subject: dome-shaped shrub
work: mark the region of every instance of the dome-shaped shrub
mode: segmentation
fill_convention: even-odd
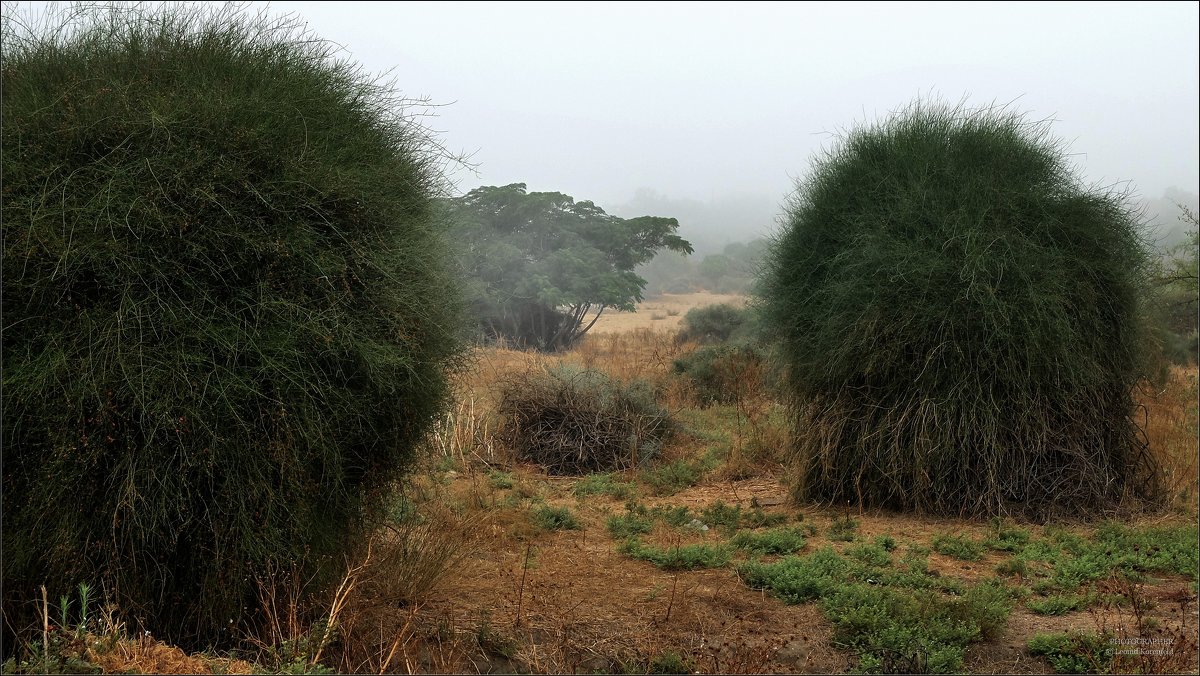
[[[881,123],[851,131],[813,166],[788,205],[785,223],[770,255],[763,291],[765,319],[780,342],[794,409],[799,498],[955,514],[1039,513],[1055,507],[1092,510],[1113,506],[1129,489],[1153,495],[1154,473],[1135,419],[1131,390],[1138,378],[1143,330],[1141,292],[1147,255],[1139,220],[1122,194],[1082,187],[1047,128],[1002,109],[969,110],[917,104]]]
[[[436,146],[391,87],[364,76],[355,64],[331,59],[335,48],[298,30],[297,23],[228,11],[76,8],[64,25],[21,30],[8,20],[3,59],[3,226],[4,588],[7,619],[19,628],[42,583],[54,599],[83,581],[104,588],[126,618],[186,646],[219,642],[254,620],[256,603],[276,573],[320,587],[362,535],[384,489],[405,467],[447,395],[445,371],[459,353],[457,307],[431,202],[441,183]]]

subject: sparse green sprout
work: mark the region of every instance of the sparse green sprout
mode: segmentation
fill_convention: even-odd
[[[578,530],[583,527],[576,517],[565,507],[542,506],[532,513],[534,523],[541,528],[548,531],[561,530]]]
[[[849,542],[854,540],[859,526],[859,522],[848,516],[833,520],[826,534],[831,541],[840,541]]]
[[[967,561],[975,561],[980,559],[985,551],[982,544],[966,536],[962,536],[946,534],[938,534],[932,540],[933,549],[941,554]]]
[[[1061,615],[1086,608],[1089,602],[1089,597],[1074,594],[1053,595],[1042,599],[1032,599],[1026,602],[1026,608],[1034,613],[1042,615]]]
[[[987,582],[971,587],[940,588],[931,583],[931,576],[894,571],[874,565],[887,557],[884,549],[872,543],[854,548],[859,552],[873,552],[858,558],[842,557],[828,547],[802,557],[788,556],[774,563],[748,562],[738,567],[739,577],[752,588],[766,589],[789,604],[819,600],[822,610],[835,627],[837,640],[860,654],[859,670],[889,673],[952,673],[960,671],[966,645],[995,636],[1004,625],[1012,605],[1009,592],[1003,585]],[[946,596],[942,591],[951,591],[958,596]]]
[[[630,512],[622,515],[614,515],[608,519],[606,526],[611,536],[617,539],[625,539],[631,536],[645,534],[652,532],[654,523],[653,519]]]
[[[512,474],[507,472],[497,471],[493,471],[489,473],[489,482],[492,487],[498,489],[509,489],[513,488],[514,483]]]
[[[886,566],[890,564],[890,558],[888,550],[877,544],[868,544],[864,543],[845,549],[846,555],[858,560],[865,564],[877,567]]]
[[[693,668],[691,663],[678,653],[674,652],[665,652],[651,660],[647,668],[647,674],[688,674],[693,673]]]
[[[713,527],[721,527],[732,530],[736,530],[740,526],[743,514],[740,506],[727,505],[721,501],[717,501],[702,510],[700,518],[706,524]]]
[[[699,463],[690,462],[684,459],[664,464],[658,464],[646,469],[641,472],[641,480],[649,486],[655,495],[672,495],[699,482],[707,470]]]
[[[664,570],[689,570],[701,568],[716,568],[726,565],[733,558],[730,549],[724,545],[700,544],[679,545],[664,548],[643,544],[636,536],[628,539],[619,548],[620,552],[636,559],[647,561]]]
[[[1031,655],[1044,657],[1050,664],[1056,673],[1065,674],[1109,673],[1113,662],[1112,637],[1107,634],[1071,632],[1069,633],[1038,633],[1027,642],[1027,649]]]
[[[806,543],[804,531],[800,528],[794,527],[785,527],[760,532],[746,531],[739,532],[729,541],[733,547],[757,554],[771,555],[776,554],[789,554],[797,552],[804,548]]]
[[[577,497],[584,497],[594,495],[604,495],[623,500],[628,500],[636,496],[636,485],[632,482],[620,480],[615,473],[598,473],[585,476],[574,485],[573,492]]]
[[[1026,561],[1017,557],[1013,557],[1003,561],[996,566],[995,570],[998,574],[1005,575],[1027,576],[1030,572]]]

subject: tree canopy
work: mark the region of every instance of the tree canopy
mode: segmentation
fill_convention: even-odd
[[[677,235],[678,223],[674,218],[647,216],[625,219],[607,213],[591,201],[580,201],[559,192],[527,192],[525,183],[500,187],[485,185],[449,202],[459,260],[482,331],[491,338],[502,337],[543,351],[567,348],[587,332],[605,309],[634,310],[647,282],[633,270],[663,249],[691,254],[691,244]]]

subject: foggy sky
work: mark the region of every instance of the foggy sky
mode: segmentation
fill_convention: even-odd
[[[445,104],[429,122],[451,149],[471,152],[479,174],[456,173],[459,190],[524,181],[531,190],[559,190],[609,209],[633,202],[640,188],[674,199],[708,202],[755,201],[777,207],[833,132],[882,116],[920,97],[972,104],[1006,103],[1036,119],[1055,117],[1052,133],[1068,142],[1087,182],[1129,182],[1141,197],[1157,198],[1171,185],[1196,193],[1200,178],[1200,55],[1198,3],[736,4],[551,3],[511,4],[273,2],[264,6],[273,13],[299,13],[317,35],[335,41],[372,73],[390,70],[403,93]],[[770,224],[755,222],[729,225],[754,231]]]

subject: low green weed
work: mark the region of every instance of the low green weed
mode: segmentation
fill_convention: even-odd
[[[803,528],[795,527],[783,527],[762,532],[744,531],[739,532],[729,541],[732,546],[752,553],[764,555],[781,554],[791,554],[804,548],[806,544]]]
[[[619,499],[627,500],[636,496],[636,483],[621,480],[613,473],[594,473],[586,476],[579,480],[573,488],[573,492],[576,497],[584,497],[594,495],[605,495]]]
[[[583,527],[576,517],[566,507],[557,507],[545,506],[539,508],[532,513],[534,523],[541,528],[548,531],[561,530],[578,530]]]
[[[866,543],[846,548],[845,554],[869,566],[880,567],[886,566],[890,564],[890,556],[888,550],[878,544],[867,544]]]
[[[996,635],[1006,621],[1013,603],[1003,583],[987,582],[964,589],[959,597],[948,597],[936,590],[935,585],[917,578],[933,578],[918,567],[903,571],[890,570],[887,550],[877,542],[853,548],[857,557],[844,557],[827,547],[803,557],[788,556],[775,563],[748,562],[738,568],[739,575],[748,586],[768,590],[789,604],[821,599],[821,610],[834,625],[838,641],[860,654],[859,670],[866,672],[902,673],[906,672],[953,673],[961,670],[966,645]],[[916,560],[920,555],[910,553],[906,561]]]
[[[511,473],[499,471],[491,471],[488,476],[489,482],[492,487],[498,489],[510,489],[514,486],[513,476]]]
[[[1027,650],[1031,655],[1044,657],[1056,673],[1065,674],[1110,673],[1112,666],[1111,636],[1105,634],[1073,632],[1069,633],[1038,633],[1027,642]]]
[[[649,486],[655,495],[672,495],[698,483],[703,476],[705,472],[700,463],[693,463],[683,459],[671,463],[659,464],[641,471],[641,480]]]
[[[723,545],[695,544],[676,546],[664,548],[643,544],[636,536],[627,539],[619,548],[620,552],[636,559],[647,561],[664,570],[689,570],[703,568],[716,568],[726,565],[733,557],[728,547]]]
[[[1061,594],[1038,599],[1031,599],[1026,602],[1026,608],[1035,614],[1055,616],[1086,608],[1089,602],[1089,597],[1073,594]]]
[[[933,538],[932,543],[933,549],[939,553],[962,560],[971,561],[979,560],[984,552],[984,545],[967,537],[947,534],[939,534]]]
[[[1005,527],[1001,521],[997,519],[993,522],[996,529],[992,536],[984,540],[983,545],[992,550],[1019,553],[1026,547],[1031,540],[1031,536],[1028,530],[1012,527]]]
[[[840,541],[849,542],[854,540],[860,523],[848,516],[833,520],[827,532],[828,539],[832,541]]]
[[[615,515],[609,518],[606,524],[608,531],[614,538],[623,539],[636,535],[645,534],[652,531],[654,522],[651,518],[631,512],[621,515]]]

